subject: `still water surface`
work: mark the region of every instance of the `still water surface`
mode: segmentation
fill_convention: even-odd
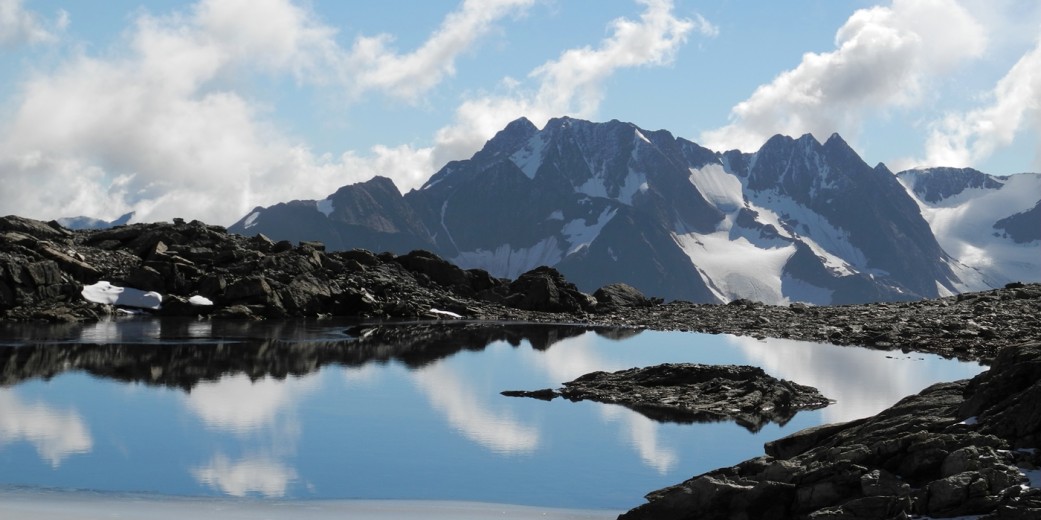
[[[378,499],[470,501],[585,509],[626,509],[642,502],[644,493],[761,454],[763,443],[807,427],[871,415],[932,383],[972,377],[982,367],[932,356],[780,340],[686,333],[597,331],[577,327],[503,326],[487,329],[459,326],[356,328],[337,322],[234,324],[188,321],[137,320],[84,326],[0,328],[0,486],[188,496],[222,496],[291,499]],[[621,406],[503,397],[502,390],[554,388],[587,372],[653,365],[666,362],[758,365],[774,376],[817,387],[836,404],[817,411],[801,412],[785,425],[771,424],[754,433],[731,422],[696,424],[659,423]]]

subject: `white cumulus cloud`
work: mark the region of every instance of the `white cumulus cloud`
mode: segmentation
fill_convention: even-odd
[[[937,77],[949,72],[967,60],[981,56],[988,44],[984,27],[957,0],[894,0],[890,7],[879,6],[856,11],[837,32],[835,40],[836,49],[830,52],[805,54],[799,66],[778,75],[771,83],[758,87],[750,97],[733,107],[729,125],[703,133],[700,137],[702,144],[715,149],[739,149],[755,151],[773,134],[799,135],[810,132],[820,139],[836,132],[855,137],[864,118],[878,111],[918,104],[923,98],[926,87]]]
[[[0,202],[7,212],[44,219],[80,215],[109,219],[133,209],[139,221],[166,220],[175,217],[196,218],[219,224],[230,224],[256,206],[284,201],[291,186],[293,198],[322,198],[343,184],[365,180],[382,167],[408,178],[430,173],[423,151],[414,153],[407,147],[376,147],[368,157],[350,151],[339,157],[317,155],[302,141],[272,124],[271,110],[248,89],[251,79],[292,77],[300,88],[334,88],[357,96],[376,89],[382,94],[414,100],[453,72],[455,58],[470,47],[497,20],[526,6],[531,0],[469,1],[447,16],[441,27],[413,54],[399,55],[386,50],[387,37],[359,38],[352,49],[339,46],[334,29],[322,23],[312,11],[290,0],[201,0],[186,9],[163,15],[139,14],[116,47],[96,55],[77,50],[52,70],[38,70],[21,82],[17,95],[6,103],[9,114],[0,125],[0,167],[5,183]],[[24,13],[18,2],[0,0],[1,15]]]
[[[1041,39],[1038,39],[1037,46],[1021,57],[1004,77],[1000,79],[988,97],[989,101],[985,106],[962,113],[952,113],[933,124],[926,146],[926,158],[918,164],[937,166],[971,166],[991,156],[995,151],[1012,143],[1018,135],[1029,129],[1041,130]],[[1034,159],[1041,164],[1041,154]],[[1037,149],[1041,151],[1041,143],[1037,143]]]
[[[605,82],[619,70],[636,67],[668,65],[693,31],[709,38],[718,34],[718,28],[698,14],[692,19],[675,17],[672,0],[638,0],[644,8],[638,19],[618,18],[609,23],[609,35],[596,45],[569,49],[530,72],[527,79],[535,85],[531,88],[523,81],[507,77],[502,80],[502,93],[471,95],[456,108],[453,122],[437,131],[433,145],[428,147],[399,146],[374,148],[368,155],[349,153],[342,158],[350,171],[385,175],[392,178],[400,189],[405,190],[420,186],[435,170],[450,161],[468,158],[509,122],[524,115],[539,127],[552,117],[567,115],[582,117],[593,117],[603,100]]]
[[[604,96],[604,81],[621,69],[645,66],[661,66],[671,63],[676,53],[694,30],[705,36],[715,36],[719,29],[699,15],[695,20],[675,17],[672,0],[638,0],[644,9],[638,20],[619,18],[610,22],[610,34],[595,48],[588,46],[566,50],[558,58],[547,62],[533,70],[528,76],[539,84],[533,91],[526,91],[515,80],[505,81],[508,94],[479,96],[464,102],[458,107],[453,124],[439,130],[433,155],[436,164],[443,164],[449,160],[464,158],[478,150],[484,142],[514,119],[524,116],[540,127],[551,117],[566,115],[589,118],[595,114]]]
[[[54,22],[43,21],[35,12],[24,8],[22,0],[0,0],[0,49],[9,49],[19,45],[52,42],[56,40],[56,32],[60,32],[68,23],[67,13],[59,12]]]

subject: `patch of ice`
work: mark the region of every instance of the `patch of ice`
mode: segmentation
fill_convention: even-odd
[[[327,217],[329,217],[334,210],[333,203],[331,199],[327,198],[322,200],[316,201],[316,209]]]
[[[195,295],[190,297],[188,301],[191,305],[200,306],[211,306],[214,304],[213,301],[207,298],[200,295]]]
[[[976,416],[972,416],[974,417],[970,417],[963,421],[958,424],[971,426],[976,425],[978,422],[978,417]]]
[[[428,311],[433,314],[440,315],[456,319],[464,317],[459,314],[453,312],[440,310],[435,308],[432,308]]]
[[[159,309],[163,297],[157,292],[147,292],[137,289],[116,286],[107,281],[100,281],[95,284],[85,286],[81,292],[82,296],[87,300],[95,303],[152,309]]]
[[[548,216],[546,220],[558,220],[562,221],[564,217],[563,218],[563,214],[561,210],[555,210]]]
[[[254,226],[260,214],[259,212],[253,212],[245,218],[244,227],[246,230]]]

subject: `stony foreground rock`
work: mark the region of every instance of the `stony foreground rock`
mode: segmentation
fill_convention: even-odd
[[[870,519],[907,518],[917,515],[939,518],[975,515],[996,519],[1041,518],[1041,490],[1030,488],[1024,472],[1036,469],[1040,461],[1036,449],[1041,443],[1041,341],[1002,350],[989,370],[970,380],[934,385],[875,416],[850,422],[807,429],[765,445],[765,456],[696,476],[686,482],[648,494],[649,502],[619,517],[625,519]]]
[[[401,255],[377,254],[362,250],[329,253],[319,242],[272,242],[262,235],[246,238],[197,221],[132,225],[103,230],[68,231],[59,225],[10,216],[0,218],[0,319],[11,321],[95,321],[112,315],[113,307],[86,302],[80,294],[84,286],[105,280],[116,286],[160,293],[163,301],[159,314],[177,316],[211,315],[220,318],[260,319],[335,315],[367,319],[464,317],[474,319],[513,319],[538,316],[532,313],[588,313],[597,311],[597,299],[581,292],[552,268],[541,267],[524,274],[514,281],[495,278],[480,269],[464,270],[424,250]],[[626,286],[605,288],[605,307],[616,308],[621,303],[654,302]],[[191,296],[201,296],[215,303],[211,308],[190,304]]]
[[[563,388],[555,391],[550,389],[527,392],[506,391],[504,395],[521,396],[548,399],[559,396],[572,401],[590,400],[605,403],[623,405],[654,420],[685,423],[733,420],[750,431],[758,431],[769,422],[785,424],[800,410],[822,408],[831,402],[814,388],[774,378],[758,367],[725,365],[668,364],[612,372],[591,372],[564,384]]]

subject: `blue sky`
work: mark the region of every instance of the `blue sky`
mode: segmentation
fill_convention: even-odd
[[[884,162],[894,170],[923,165],[971,166],[996,175],[1041,170],[1041,3],[1034,0],[793,0],[782,2],[739,0],[528,0],[424,1],[240,0],[72,2],[68,0],[0,0],[0,213],[47,219],[81,214],[110,219],[134,209],[140,222],[182,217],[229,225],[254,207],[292,199],[321,199],[342,185],[388,175],[403,192],[417,187],[448,160],[467,158],[508,121],[524,115],[540,126],[550,117],[566,115],[597,121],[620,119],[650,130],[664,129],[714,149],[755,151],[771,134],[841,134],[870,163]]]

